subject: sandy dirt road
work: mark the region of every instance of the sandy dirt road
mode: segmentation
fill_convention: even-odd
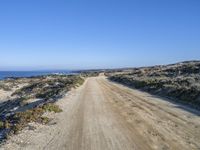
[[[61,99],[58,103],[64,111],[61,113],[52,115],[54,118],[49,126],[39,126],[35,131],[27,130],[23,131],[21,134],[11,137],[2,149],[24,149],[67,150],[149,150],[153,149],[158,150],[196,150],[200,149],[200,119],[198,112],[194,112],[181,106],[143,92],[142,92],[108,81],[104,76],[87,78],[83,86],[68,93],[65,98]]]

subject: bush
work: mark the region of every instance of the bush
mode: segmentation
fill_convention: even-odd
[[[164,66],[159,66],[133,69],[131,73],[124,73],[116,74],[109,76],[110,80],[114,81],[130,86],[150,92],[154,94],[158,94],[162,96],[166,96],[179,101],[186,102],[186,103],[195,105],[195,107],[200,107],[200,62],[198,61],[196,62],[185,62],[183,63]]]
[[[52,103],[48,103],[50,104],[45,104],[42,106],[31,109],[24,112],[18,112],[15,114],[11,116],[4,122],[0,121],[0,129],[8,129],[15,134],[16,134],[25,127],[28,123],[32,122],[36,122],[44,124],[47,124],[49,122],[49,118],[47,117],[41,116],[46,112],[53,112],[58,113],[62,111],[58,106]]]
[[[78,85],[79,85],[83,84],[84,80],[84,79],[79,76],[67,75],[69,76],[62,75],[64,76],[59,76],[53,75],[55,76],[48,76],[51,78],[43,79],[44,78],[40,79],[42,81],[35,80],[37,81],[33,81],[27,86],[23,87],[12,94],[12,95],[16,95],[20,97],[25,97],[26,99],[31,98],[40,98],[48,100],[49,99],[55,99],[62,96],[65,92],[69,91],[70,88],[75,87]]]
[[[0,121],[0,129],[3,129],[4,127],[4,122],[2,121]]]
[[[32,122],[36,122],[40,123],[45,124],[49,122],[49,118],[47,117],[41,116],[46,112],[52,112],[57,113],[62,112],[62,108],[61,110],[57,105],[51,102],[54,102],[59,98],[61,97],[68,91],[73,87],[83,84],[84,80],[83,78],[77,75],[49,75],[51,76],[36,77],[30,78],[31,80],[27,79],[29,78],[24,78],[23,82],[28,83],[28,85],[21,88],[15,91],[12,95],[13,96],[17,96],[16,100],[8,101],[1,107],[1,113],[2,117],[4,120],[0,122],[0,129],[8,129],[9,133],[17,133],[25,127],[28,123]],[[14,114],[9,114],[11,113],[13,108],[18,107],[20,108],[24,104],[26,99],[27,100],[31,98],[39,98],[43,99],[42,102],[33,108],[30,109],[23,112],[18,112]],[[12,80],[16,80],[18,79],[14,79]],[[1,85],[0,83],[0,87],[1,89]],[[6,109],[6,114],[5,112]]]
[[[52,103],[49,103],[44,105],[43,104],[42,109],[45,111],[53,112],[57,113],[62,112],[62,109],[59,108],[59,106]]]

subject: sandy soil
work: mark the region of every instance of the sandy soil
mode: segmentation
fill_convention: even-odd
[[[9,100],[13,91],[5,91],[0,89],[0,103],[8,100],[8,98]]]
[[[13,92],[17,90],[18,89],[22,88],[24,86],[29,85],[25,83],[21,84],[17,85],[19,86],[13,88],[9,91],[7,91],[0,89],[0,103],[10,100],[13,100],[11,99],[15,97],[11,96]]]
[[[148,150],[154,149],[163,150],[196,150],[200,149],[200,120],[199,113],[180,105],[169,102],[158,97],[153,96],[146,93],[131,89],[109,81],[103,77],[95,77],[87,79],[83,86],[70,92],[62,99],[57,103],[64,111],[58,114],[47,114],[53,118],[48,126],[44,125],[30,124],[28,128],[24,130],[18,135],[11,137],[0,149],[29,149],[60,150],[64,149],[69,150]]]

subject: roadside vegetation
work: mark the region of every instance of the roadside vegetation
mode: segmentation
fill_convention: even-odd
[[[168,97],[174,100],[189,104],[195,107],[200,107],[200,61],[191,61],[189,62],[184,62],[170,65],[162,66],[147,67],[131,69],[127,69],[126,71],[113,71],[107,72],[107,76],[109,76],[109,79],[113,81],[117,82],[139,89],[155,94],[157,94],[163,96]]]
[[[28,85],[19,89],[12,94],[12,96],[17,96],[23,98],[25,101],[25,99],[36,98],[41,98],[46,100],[51,99],[55,99],[61,97],[68,91],[72,88],[80,85],[84,82],[83,78],[79,77],[80,76],[70,75],[66,76],[62,75],[64,76],[48,76],[47,78],[39,80],[40,81],[33,81]]]
[[[39,123],[46,124],[49,122],[49,118],[42,115],[46,112],[51,112],[58,113],[63,111],[59,108],[59,106],[53,103],[48,103],[46,104],[42,104],[44,105],[40,106],[27,110],[23,112],[18,112],[6,118],[6,120],[0,123],[1,127],[1,129],[5,129],[11,132],[8,132],[10,135],[11,133],[16,134],[24,128],[27,124],[31,122],[35,122]]]
[[[7,137],[7,135],[16,134],[20,131],[25,127],[31,122],[35,122],[44,124],[48,123],[50,119],[44,116],[44,113],[51,112],[58,113],[63,111],[55,103],[58,99],[63,97],[70,89],[78,87],[84,83],[84,78],[79,75],[47,75],[49,76],[44,76],[27,78],[23,78],[9,79],[1,81],[1,85],[0,88],[5,88],[4,85],[9,85],[6,88],[12,89],[15,84],[15,88],[19,84],[25,85],[13,92],[10,100],[0,103],[0,130],[1,140]]]
[[[80,75],[83,77],[94,77],[99,76],[100,72],[101,71],[80,71]]]

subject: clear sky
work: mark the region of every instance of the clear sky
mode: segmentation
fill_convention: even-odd
[[[53,69],[78,69],[99,68],[130,67],[159,64],[164,64],[187,60],[200,60],[200,0],[0,0],[0,70],[30,70]]]

